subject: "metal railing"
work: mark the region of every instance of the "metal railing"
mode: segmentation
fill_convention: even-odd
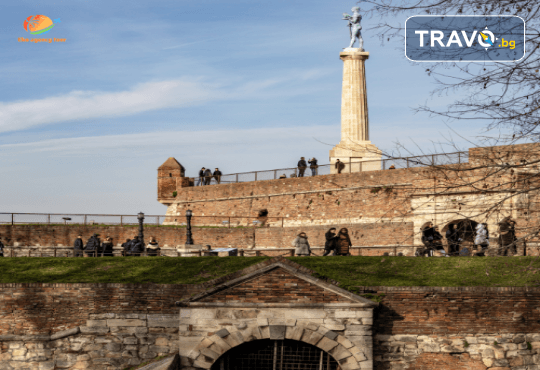
[[[138,225],[137,215],[92,214],[71,214],[49,213],[8,213],[4,212],[0,214],[0,225],[56,224],[61,225],[106,225],[133,226]],[[278,226],[283,227],[286,217],[261,217],[261,218],[246,216],[201,216],[195,215],[191,217],[191,225],[195,227],[199,226],[212,227],[227,227],[225,228],[238,227]],[[144,226],[170,226],[163,223],[175,223],[171,226],[183,227],[186,226],[186,216],[150,215],[145,215]]]
[[[379,160],[365,161],[351,159],[347,162],[342,162],[344,166],[339,173],[348,173],[366,171],[410,168],[421,167],[468,163],[469,152],[455,152],[453,153],[447,153],[406,157],[391,157]],[[205,177],[194,177],[194,186],[203,185],[212,185],[255,181],[272,180],[283,178],[309,177],[321,175],[326,175],[337,172],[333,164],[324,164],[317,167],[314,172],[309,166],[302,172],[298,167],[237,173],[221,175],[219,178],[213,176]]]

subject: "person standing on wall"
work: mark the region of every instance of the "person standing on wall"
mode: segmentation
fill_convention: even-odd
[[[221,171],[217,168],[215,168],[215,170],[213,174],[214,179],[216,180],[217,184],[220,184],[220,180],[222,175]]]
[[[78,235],[78,236],[74,243],[74,257],[83,257],[84,243],[81,235]]]
[[[517,253],[517,249],[515,243],[516,239],[515,228],[515,222],[509,217],[505,217],[499,224],[499,244],[501,248],[501,255],[506,256],[512,256]]]
[[[297,166],[299,170],[299,174],[298,177],[304,177],[304,173],[307,167],[307,164],[304,157],[301,157],[301,158],[298,163]]]
[[[206,169],[204,172],[204,185],[209,185],[211,181],[212,177],[212,171],[210,169]]]
[[[204,177],[205,169],[203,166],[202,168],[199,172],[199,176],[198,181],[196,185],[197,186],[202,186],[204,183]]]
[[[480,249],[476,255],[480,256],[484,256],[485,254],[485,250],[488,248],[489,244],[489,234],[485,224],[480,223],[476,227],[476,234],[474,242],[476,246],[481,248]]]
[[[309,256],[311,253],[311,249],[308,240],[307,241],[308,238],[305,232],[300,232],[296,238],[293,242],[293,246],[295,247],[295,255],[298,256]]]
[[[314,156],[312,159],[307,162],[310,164],[310,168],[312,173],[312,176],[317,176],[318,168],[317,160]]]
[[[331,228],[325,235],[326,240],[325,244],[325,248],[323,256],[327,256],[329,253],[333,251],[335,256],[337,254],[336,247],[337,238],[336,233],[336,228]]]
[[[345,164],[338,159],[337,159],[335,164],[335,168],[337,169],[338,174],[341,174],[342,170],[345,168]]]
[[[5,247],[3,243],[1,237],[0,240],[0,257],[4,257],[4,247]]]
[[[352,244],[348,233],[348,229],[344,228],[341,228],[337,236],[336,244],[336,248],[337,252],[336,255],[344,256],[348,256],[351,255],[350,252],[350,247],[352,247]]]
[[[447,242],[449,246],[449,255],[454,256],[459,254],[460,245],[459,244],[460,240],[458,230],[455,229],[455,224],[450,224],[448,229],[446,232],[446,236]]]

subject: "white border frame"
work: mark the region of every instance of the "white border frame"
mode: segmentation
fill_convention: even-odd
[[[514,15],[416,15],[410,17],[406,19],[405,24],[405,35],[404,39],[405,47],[404,54],[406,58],[410,61],[415,62],[453,62],[457,63],[461,62],[498,63],[514,63],[519,61],[525,57],[526,53],[526,22],[522,17]],[[416,60],[410,59],[407,55],[406,45],[407,39],[407,21],[415,17],[515,17],[519,18],[523,21],[524,29],[524,54],[520,59],[516,60],[457,60]]]

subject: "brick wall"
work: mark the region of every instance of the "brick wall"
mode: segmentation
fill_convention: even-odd
[[[224,302],[271,303],[327,303],[350,302],[350,300],[323,289],[302,279],[296,277],[283,269],[279,268],[261,276],[253,279],[234,287],[201,300],[201,302]]]
[[[5,334],[25,335],[30,334],[48,334],[78,326],[84,325],[91,315],[114,312],[120,314],[134,313],[141,314],[177,314],[178,309],[174,306],[174,302],[188,297],[192,294],[202,291],[202,286],[187,285],[115,284],[0,284],[0,335]]]
[[[302,231],[307,232],[311,246],[324,246],[325,242],[324,235],[331,226],[338,228],[344,227],[348,228],[353,246],[395,245],[399,243],[406,244],[412,244],[413,231],[411,223],[378,223],[376,224],[356,224],[350,225],[342,224],[322,226],[271,227],[219,228],[192,228],[194,243],[219,247],[231,246],[241,248],[290,248],[294,239]],[[7,246],[72,246],[77,236],[81,234],[85,242],[94,233],[98,233],[102,239],[107,235],[111,236],[115,245],[119,245],[139,232],[137,228],[124,226],[32,225],[0,225],[0,235]],[[147,226],[144,231],[145,238],[155,237],[160,245],[172,247],[184,245],[186,240],[186,229],[182,227],[155,227]]]
[[[361,288],[361,294],[377,295],[382,299],[380,308],[376,310],[374,330],[379,334],[388,335],[414,334],[419,335],[458,335],[488,333],[540,333],[540,311],[536,310],[540,303],[540,288],[495,288],[473,287],[452,288],[422,287],[372,287],[370,288]]]

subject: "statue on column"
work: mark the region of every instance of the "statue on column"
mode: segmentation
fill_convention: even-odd
[[[359,12],[360,12],[360,7],[353,7],[352,10],[353,14],[351,15],[344,13],[343,15],[343,19],[348,21],[348,25],[350,29],[351,42],[350,43],[349,48],[352,48],[357,39],[359,42],[359,49],[363,52],[363,40],[361,34],[361,30],[362,28],[360,24],[362,17]]]

